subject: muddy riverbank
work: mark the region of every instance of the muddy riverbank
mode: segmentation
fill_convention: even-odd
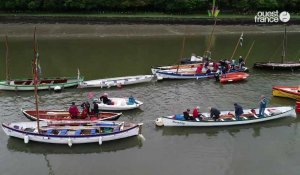
[[[86,25],[78,24],[45,24],[23,23],[25,24],[17,23],[2,24],[0,26],[1,35],[7,35],[10,37],[32,37],[33,33],[33,29],[36,25],[37,29],[38,37],[41,38],[45,37],[46,38],[65,38],[74,37],[79,38],[112,37],[141,37],[164,36],[180,36],[187,35],[185,36],[202,35],[210,35],[213,26],[205,25],[157,25],[159,24],[151,25],[146,25],[142,24],[138,25],[130,25],[126,24],[114,25],[98,25],[84,24]],[[243,32],[246,33],[278,33],[283,32],[283,25],[266,25],[262,26],[256,25],[217,25],[215,29],[215,34],[231,34]],[[287,27],[287,32],[300,32],[300,25],[291,25]]]

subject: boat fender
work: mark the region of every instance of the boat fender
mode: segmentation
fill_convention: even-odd
[[[102,145],[102,137],[100,135],[99,140],[99,145]]]
[[[296,109],[295,109],[297,113],[300,113],[300,101],[296,101]]]
[[[157,118],[155,121],[156,126],[163,126],[164,125],[163,122],[162,118]]]
[[[58,92],[62,90],[62,87],[60,86],[55,86],[54,89],[55,92]]]
[[[71,147],[72,146],[72,142],[71,138],[68,138],[68,146]]]
[[[159,76],[157,76],[157,80],[163,80],[163,77]]]
[[[29,143],[29,137],[30,136],[26,135],[24,137],[24,142],[25,144]]]

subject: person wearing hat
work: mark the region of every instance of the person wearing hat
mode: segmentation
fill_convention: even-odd
[[[234,103],[235,111],[235,115],[237,120],[240,120],[240,116],[244,113],[243,110],[242,106],[241,106],[236,103]]]
[[[75,106],[75,102],[72,102],[72,104],[69,109],[69,111],[71,118],[75,119],[76,117],[77,119],[80,113],[76,105]]]

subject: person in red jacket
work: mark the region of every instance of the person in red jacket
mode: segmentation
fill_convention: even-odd
[[[196,118],[200,118],[198,119],[202,120],[202,117],[199,116],[201,115],[199,111],[200,107],[198,106],[194,108],[193,113],[193,117],[196,121]]]
[[[69,109],[69,112],[71,116],[71,118],[78,118],[78,117],[80,113],[76,105],[75,106],[75,102],[72,102],[72,104]]]
[[[202,73],[203,65],[204,64],[200,64],[197,66],[196,73],[197,74],[201,74]]]

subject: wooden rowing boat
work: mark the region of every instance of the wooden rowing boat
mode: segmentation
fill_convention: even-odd
[[[91,114],[88,116],[83,116],[81,115],[76,118],[71,118],[71,117],[68,111],[62,110],[40,110],[38,111],[39,115],[39,120],[44,121],[57,121],[55,120],[64,121],[74,121],[72,122],[81,121],[90,121],[113,120],[117,120],[123,114],[121,113],[105,112],[101,112],[97,115]],[[36,110],[22,110],[22,112],[28,119],[33,120],[37,120],[37,114]]]
[[[155,76],[151,75],[138,75],[136,76],[117,77],[115,78],[102,79],[94,80],[84,81],[79,84],[78,88],[98,87],[102,87],[100,88],[107,87],[120,86],[136,84],[141,83],[150,82],[153,78]]]
[[[272,92],[273,96],[283,97],[295,99],[299,100],[300,98],[300,94],[299,87],[297,86],[273,86],[272,88]]]
[[[245,80],[249,75],[249,74],[242,72],[233,72],[235,73],[226,74],[221,76],[220,81],[222,83],[231,83]]]
[[[259,111],[259,109],[250,109],[244,110],[244,114],[240,117],[240,120],[237,120],[234,115],[234,111],[222,111],[220,115],[220,119],[216,121],[215,121],[209,117],[211,115],[208,113],[204,113],[202,114],[203,120],[185,120],[182,114],[179,114],[157,118],[155,122],[157,126],[185,126],[200,127],[219,126],[223,126],[240,125],[256,123],[268,121],[286,117],[296,117],[296,115],[294,107],[288,106],[286,107],[274,107],[266,108],[265,113],[263,117],[259,117],[256,115]]]
[[[83,77],[79,77],[69,77],[49,78],[40,78],[38,88],[38,90],[48,90],[56,88],[54,87],[66,88],[71,87],[75,87],[79,85],[83,80]],[[32,79],[17,79],[15,80],[11,80],[7,81],[7,80],[0,81],[0,90],[29,91],[35,90],[34,89],[34,80]]]
[[[40,121],[40,125],[38,129],[37,122],[23,122],[3,123],[2,127],[5,133],[9,136],[19,138],[24,140],[24,143],[29,143],[30,141],[46,143],[57,144],[66,144],[70,146],[70,147],[74,144],[93,143],[97,142],[100,146],[104,142],[135,136],[141,134],[142,123],[138,124],[129,123],[125,122],[109,121],[101,121],[95,122],[77,123],[60,123]]]
[[[210,78],[214,77],[216,73],[215,72],[207,73],[202,73],[198,74],[194,72],[181,72],[175,73],[177,72],[163,71],[156,71],[156,75],[158,79],[197,79],[206,78]],[[232,73],[239,72],[243,72],[247,70],[247,68],[244,68],[242,69],[229,70],[231,71],[225,74],[228,75]]]

